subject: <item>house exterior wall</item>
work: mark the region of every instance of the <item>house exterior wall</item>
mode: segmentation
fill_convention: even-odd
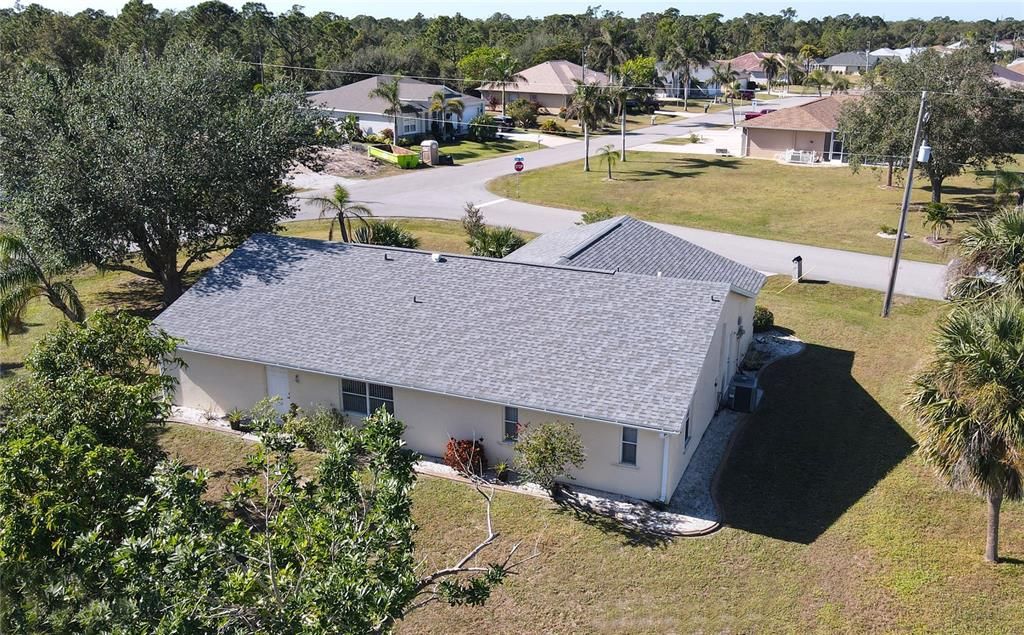
[[[524,99],[538,103],[541,111],[550,114],[557,114],[560,110],[566,106],[568,98],[566,95],[531,92],[528,87],[521,87],[516,90],[510,89],[506,90],[506,104],[510,104],[517,99]],[[492,97],[500,104],[501,98],[501,90],[481,90],[481,97],[486,104]]]
[[[623,426],[519,408],[518,419],[521,427],[558,420],[572,424],[582,437],[587,457],[582,469],[573,471],[576,484],[648,500],[655,500],[661,496],[664,444],[669,444],[666,492],[670,497],[718,407],[723,395],[751,340],[754,299],[730,292],[724,299],[723,312],[698,379],[689,412],[689,440],[685,440],[685,422],[680,422],[681,434],[666,434],[638,428],[636,466],[620,464]],[[513,461],[513,444],[504,441],[504,405],[398,387],[393,388],[395,414],[407,426],[404,438],[409,448],[427,456],[441,456],[448,438],[481,439],[490,463]],[[235,408],[245,409],[268,396],[267,369],[265,365],[190,352],[179,353],[188,366],[170,371],[178,380],[174,404],[207,412],[225,413]],[[306,410],[320,406],[340,408],[340,378],[317,373],[288,370],[288,394],[280,396]],[[358,423],[360,414],[349,414],[351,422]]]
[[[265,365],[238,361],[181,351],[179,355],[185,363],[184,367],[172,369],[168,374],[177,379],[178,383],[173,403],[206,412],[226,413],[236,408],[245,409],[267,396],[267,386]]]
[[[808,150],[823,153],[825,149],[825,141],[826,133],[758,128],[745,128],[744,156],[759,158],[774,158],[781,153],[791,149]]]

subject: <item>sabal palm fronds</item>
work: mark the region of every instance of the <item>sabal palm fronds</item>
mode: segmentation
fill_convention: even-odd
[[[1007,295],[1024,299],[1024,208],[1007,208],[990,218],[981,219],[966,229],[959,239],[959,258],[953,270],[954,279],[948,292],[953,299],[972,300],[987,298],[998,295]]]
[[[52,306],[57,309],[68,319],[75,322],[82,322],[85,318],[85,310],[72,283],[68,280],[55,280],[54,276],[62,272],[42,263],[34,254],[28,243],[21,237],[9,232],[1,232],[0,237],[0,338],[5,343],[22,322],[24,311],[32,299],[43,298]]]
[[[995,301],[961,305],[940,323],[936,340],[934,361],[914,378],[907,405],[917,418],[920,430],[918,439],[922,456],[949,485],[985,496],[988,502],[988,525],[985,560],[998,562],[998,538],[1000,507],[1004,500],[1020,500],[1024,491],[1024,326],[1024,306],[1017,297],[1004,297]]]
[[[371,226],[366,217],[373,216],[372,212],[366,205],[352,203],[350,195],[347,189],[340,185],[336,185],[332,196],[312,198],[313,202],[321,207],[320,219],[331,216],[332,218],[329,230],[328,240],[333,240],[334,226],[337,222],[343,242],[350,242],[351,230],[351,223],[353,218],[359,220],[366,227]]]

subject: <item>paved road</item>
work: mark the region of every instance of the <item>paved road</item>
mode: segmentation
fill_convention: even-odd
[[[369,206],[376,215],[452,219],[461,218],[465,203],[471,201],[481,207],[487,223],[511,226],[521,230],[542,233],[568,227],[580,219],[580,212],[503,199],[488,191],[485,184],[496,177],[511,173],[511,157],[506,156],[459,166],[424,170],[373,180],[344,180],[354,199]],[[790,273],[792,258],[800,254],[804,259],[804,270],[807,277],[867,288],[883,290],[887,278],[888,258],[668,225],[658,225],[663,229],[759,270],[772,273]],[[901,266],[896,292],[907,295],[939,299],[944,288],[945,266],[906,261]],[[731,112],[723,112],[675,121],[627,133],[627,148],[667,138],[682,136],[709,126],[732,123]],[[556,147],[523,152],[528,170],[546,167],[580,159],[582,142]],[[317,218],[321,211],[307,199],[328,194],[327,190],[314,189],[300,194],[298,219]],[[591,139],[591,152],[608,143],[618,146],[620,139],[616,134]],[[808,101],[806,96],[779,99],[771,105],[776,108],[793,106]]]

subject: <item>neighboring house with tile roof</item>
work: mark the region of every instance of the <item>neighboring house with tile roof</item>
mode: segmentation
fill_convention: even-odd
[[[844,162],[849,159],[844,150],[842,139],[837,134],[838,122],[843,104],[859,97],[852,95],[838,94],[820,98],[802,105],[782,109],[739,123],[742,128],[741,154],[748,157],[777,159],[791,151],[806,153],[812,153],[814,162]]]
[[[610,78],[604,73],[589,68],[585,69],[580,65],[566,60],[554,60],[544,62],[520,71],[516,80],[505,85],[506,103],[509,104],[518,99],[522,99],[539,104],[543,111],[553,114],[568,106],[571,96],[575,93],[577,80],[606,86],[610,84]],[[479,90],[483,100],[500,102],[502,87],[498,82],[484,82]]]
[[[586,445],[587,463],[573,474],[580,485],[645,499],[668,500],[723,398],[750,340],[754,296],[764,280],[761,275],[674,238],[643,246],[642,260],[654,260],[666,271],[659,277],[626,253],[617,270],[580,266],[579,241],[586,241],[596,262],[614,265],[613,252],[652,237],[638,220],[618,219],[611,223],[554,233],[535,252],[549,254],[568,248],[570,265],[433,254],[423,251],[262,235],[253,236],[156,318],[155,325],[184,340],[178,352],[187,365],[169,372],[178,379],[174,404],[201,412],[226,413],[274,394],[305,409],[321,405],[343,409],[353,421],[382,406],[392,411],[406,424],[405,441],[411,449],[429,456],[440,456],[449,437],[482,439],[489,461],[511,460],[519,427],[554,420],[573,423]]]
[[[463,103],[464,111],[461,117],[449,113],[447,120],[455,134],[465,134],[468,130],[468,122],[484,110],[484,102],[479,98],[461,93],[441,84],[434,84],[403,76],[399,81],[399,97],[402,102],[402,112],[399,118],[399,136],[411,136],[431,132],[431,122],[443,120],[442,114],[430,112],[434,94],[439,91],[443,92],[448,100],[459,99]],[[394,127],[393,117],[384,113],[389,104],[379,97],[371,97],[370,93],[381,84],[392,80],[393,76],[380,75],[332,89],[307,93],[307,97],[313,105],[334,119],[340,120],[350,115],[357,117],[361,128],[370,135]]]

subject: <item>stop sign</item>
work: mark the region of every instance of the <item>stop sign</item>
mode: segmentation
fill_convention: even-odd
[[[524,168],[524,162],[522,161],[515,161],[514,166],[514,170],[517,172],[521,172]]]

